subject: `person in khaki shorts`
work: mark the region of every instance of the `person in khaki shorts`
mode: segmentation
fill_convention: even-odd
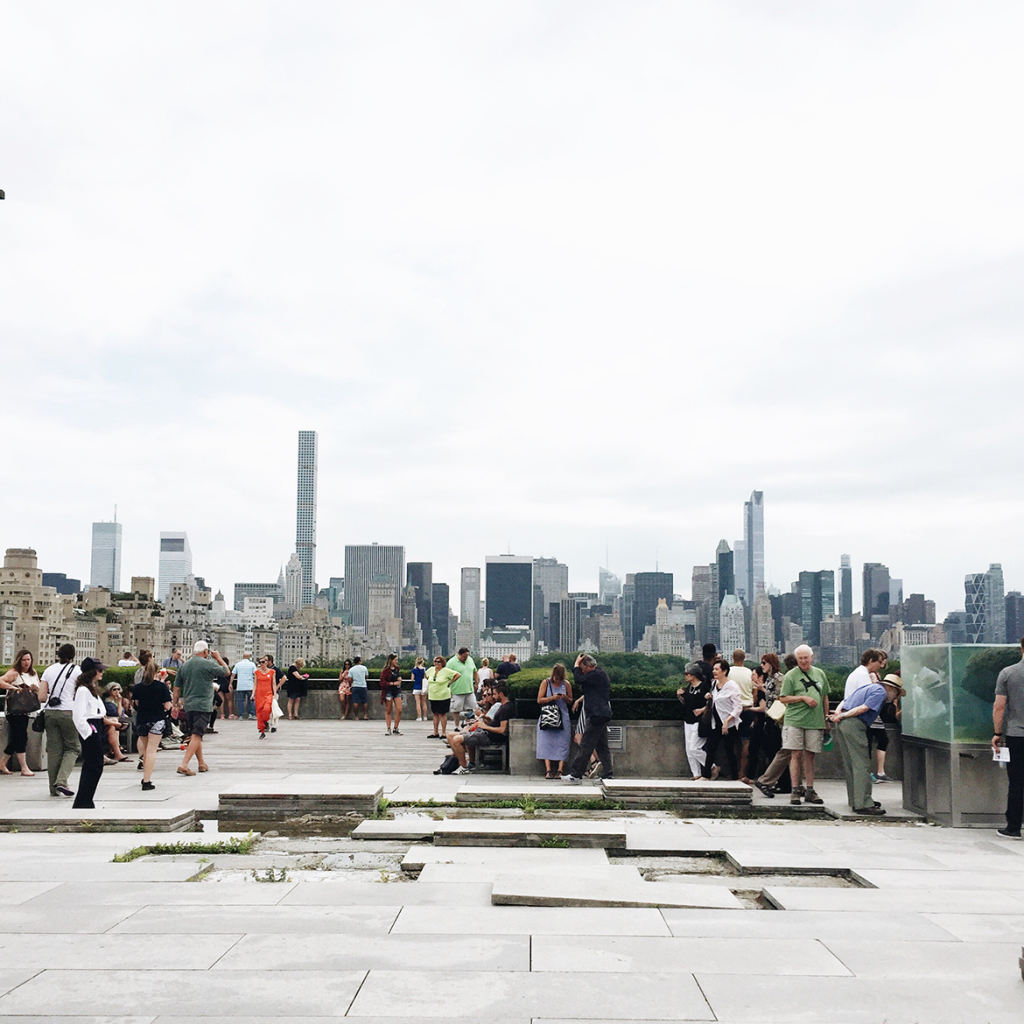
[[[44,708],[44,726],[47,745],[47,764],[50,796],[73,797],[74,793],[68,786],[69,778],[81,751],[80,739],[72,718],[76,682],[82,670],[74,663],[75,649],[72,644],[63,644],[57,652],[58,661],[48,667],[42,676],[39,698]]]
[[[791,751],[790,768],[793,787],[790,804],[801,804],[801,797],[808,803],[822,805],[823,801],[814,791],[814,756],[822,750],[828,712],[828,681],[824,672],[812,664],[813,652],[811,647],[805,644],[797,647],[794,653],[797,659],[797,666],[785,675],[779,699],[786,707],[782,731],[782,748]],[[805,788],[800,786],[800,768],[802,764]]]

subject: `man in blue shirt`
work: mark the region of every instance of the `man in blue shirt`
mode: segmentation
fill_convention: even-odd
[[[842,759],[846,779],[849,805],[855,813],[867,816],[881,816],[886,813],[872,798],[871,764],[868,728],[877,717],[882,704],[906,693],[902,688],[893,682],[879,683],[869,676],[867,681],[861,682],[845,696],[837,709],[829,717],[836,726],[836,739]]]
[[[256,665],[251,659],[251,654],[247,651],[241,660],[234,665],[233,672],[238,703],[237,708],[232,707],[231,694],[226,695],[229,713],[231,718],[241,717],[247,721],[250,717],[250,713],[255,716],[255,709],[253,700]]]

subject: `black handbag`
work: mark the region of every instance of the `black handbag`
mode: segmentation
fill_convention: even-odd
[[[34,732],[39,733],[43,733],[45,729],[45,711],[40,711],[36,717],[33,720],[31,727]]]

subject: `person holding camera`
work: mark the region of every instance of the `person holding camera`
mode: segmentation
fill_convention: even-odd
[[[79,735],[72,718],[76,682],[82,670],[74,662],[76,652],[72,643],[61,645],[57,653],[58,661],[47,668],[41,677],[40,699],[44,706],[44,728],[46,744],[50,796],[73,797],[74,793],[67,785],[81,750]]]

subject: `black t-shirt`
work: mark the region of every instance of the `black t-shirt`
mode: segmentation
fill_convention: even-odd
[[[511,675],[520,671],[520,667],[518,664],[509,662],[502,662],[495,671],[495,675],[500,679],[505,680]]]
[[[494,727],[499,727],[502,722],[510,720],[514,717],[515,706],[512,701],[508,701],[489,719],[485,718],[484,721]],[[493,737],[497,738],[496,734],[488,733]]]
[[[171,692],[165,683],[159,680],[155,680],[149,684],[136,684],[133,690],[133,699],[135,704],[138,723],[153,723],[164,719],[168,713],[164,708],[164,704],[171,701]]]
[[[702,680],[698,687],[694,688],[689,686],[685,688],[682,698],[683,708],[683,719],[686,724],[698,724],[699,716],[695,715],[694,711],[708,706],[707,695],[710,691],[710,685]]]

